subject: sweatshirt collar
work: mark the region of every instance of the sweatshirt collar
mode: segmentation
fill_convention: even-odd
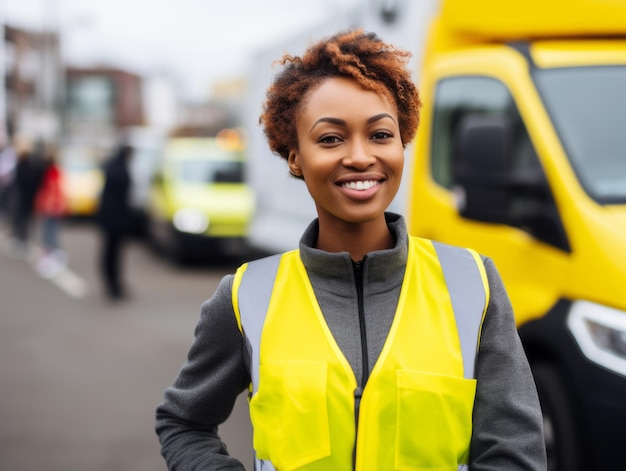
[[[323,281],[323,288],[341,295],[349,296],[353,294],[353,286],[354,276],[353,263],[348,252],[331,253],[315,248],[319,227],[318,219],[315,219],[308,227],[301,238],[299,246],[301,258],[310,278]],[[368,288],[370,294],[386,291],[402,282],[408,253],[408,238],[404,218],[398,214],[387,212],[385,215],[388,226],[396,241],[393,248],[368,253],[363,260],[363,279]]]

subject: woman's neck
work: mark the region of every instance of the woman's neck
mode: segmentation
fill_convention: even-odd
[[[392,248],[395,243],[394,237],[390,231],[384,218],[378,220],[364,223],[352,224],[325,224],[320,220],[318,239],[315,247],[330,253],[349,252],[352,260],[359,261],[363,259],[366,254],[374,251]]]

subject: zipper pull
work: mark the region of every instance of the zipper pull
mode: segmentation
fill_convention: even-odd
[[[359,386],[354,390],[354,395],[355,401],[354,405],[355,419],[355,441],[353,449],[352,466],[353,470],[356,469],[356,452],[357,442],[356,438],[358,437],[358,430],[359,414],[360,404],[363,392],[363,388]]]
[[[359,386],[355,389],[354,393],[355,401],[355,408],[358,408],[363,392],[363,390],[361,386]]]
[[[358,423],[360,404],[363,392],[362,386],[361,388],[360,386],[355,389],[354,394],[355,401],[354,405],[355,415],[355,422],[358,428]]]

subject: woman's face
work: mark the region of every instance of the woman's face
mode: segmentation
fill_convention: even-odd
[[[291,171],[295,174],[303,176],[309,191],[315,202],[320,224],[353,223],[369,222],[384,217],[384,213],[396,194],[400,185],[404,162],[404,149],[401,141],[397,113],[395,107],[386,96],[362,88],[356,81],[345,78],[329,78],[311,92],[304,102],[303,107],[296,121],[296,126],[299,148],[291,151],[288,160]]]

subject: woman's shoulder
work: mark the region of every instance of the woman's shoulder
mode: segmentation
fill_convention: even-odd
[[[235,321],[235,317],[232,302],[232,287],[234,275],[228,274],[221,279],[216,289],[212,295],[202,303],[201,310],[201,317],[199,329],[207,329],[212,332],[224,328],[230,328]]]

